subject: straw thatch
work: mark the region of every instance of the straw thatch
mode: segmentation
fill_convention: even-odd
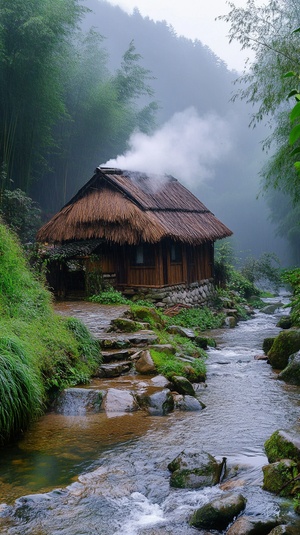
[[[40,229],[37,235],[37,240],[41,242],[58,243],[81,240],[100,239],[119,244],[137,244],[141,242],[156,243],[166,238],[194,245],[223,238],[232,235],[231,231],[212,214],[199,200],[173,177],[153,177],[139,173],[131,173],[114,169],[97,168],[93,177],[51,220]]]

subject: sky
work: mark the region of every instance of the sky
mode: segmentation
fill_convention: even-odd
[[[229,26],[225,21],[215,20],[219,15],[227,14],[230,10],[226,0],[133,0],[107,0],[113,5],[117,5],[129,13],[132,13],[133,9],[137,7],[142,16],[147,16],[156,21],[165,20],[168,24],[172,25],[178,36],[182,35],[193,40],[198,39],[205,45],[212,49],[215,54],[225,61],[229,68],[242,72],[245,60],[249,55],[246,51],[240,51],[240,45],[234,42],[229,44],[228,36]],[[247,0],[234,0],[234,4],[238,7],[242,7],[246,5]],[[257,4],[262,4],[264,0],[257,0]]]

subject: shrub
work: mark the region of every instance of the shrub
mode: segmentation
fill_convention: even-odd
[[[121,292],[118,291],[112,288],[109,288],[100,293],[101,294],[94,295],[90,297],[90,301],[101,304],[115,304],[119,305],[124,304],[124,305],[129,304],[131,304],[131,301],[124,297]]]
[[[252,296],[259,296],[260,292],[258,288],[241,273],[233,268],[230,268],[230,276],[229,281],[227,287],[228,289],[236,292],[243,298],[248,299]]]
[[[290,314],[293,325],[300,326],[300,268],[289,270],[284,270],[282,273],[282,281],[287,284],[292,288],[293,294],[290,305],[291,305],[291,314]]]
[[[25,192],[19,189],[11,190],[4,189],[1,193],[0,198],[0,213],[5,223],[17,234],[23,244],[24,243],[34,240],[37,231],[41,224],[41,211],[37,204],[30,197],[26,196]]]
[[[197,329],[201,331],[217,328],[221,327],[224,321],[224,314],[221,313],[219,314],[214,313],[213,311],[206,307],[196,308],[184,309],[180,311],[177,315],[171,318],[167,317],[166,320],[167,325],[177,325],[188,328]]]

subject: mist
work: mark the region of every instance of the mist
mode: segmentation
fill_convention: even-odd
[[[215,176],[215,164],[232,150],[230,123],[213,113],[200,116],[193,106],[182,111],[175,114],[150,136],[137,131],[132,134],[128,142],[129,148],[125,153],[106,162],[103,166],[115,167],[128,170],[145,172],[151,175],[160,175],[169,174],[179,179],[183,184],[192,189],[197,186],[206,182]]]

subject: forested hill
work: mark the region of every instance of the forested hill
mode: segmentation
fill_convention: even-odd
[[[259,141],[266,136],[262,128],[248,129],[251,110],[245,102],[231,101],[236,73],[229,71],[224,63],[199,41],[194,42],[179,36],[164,22],[157,23],[141,16],[137,10],[131,16],[103,0],[21,0],[16,2],[0,1],[0,191],[21,190],[38,202],[47,218],[65,204],[92,175],[96,166],[126,154],[116,165],[129,168],[138,165],[140,171],[172,174],[198,196],[234,233],[235,248],[238,254],[259,256],[263,252],[275,252],[286,258],[268,220],[268,210],[262,199],[256,200],[259,189],[259,173],[263,157]]]
[[[196,106],[200,114],[213,110],[223,115],[230,108],[229,101],[233,88],[232,84],[237,75],[227,69],[226,65],[206,46],[199,41],[193,41],[176,35],[175,31],[165,22],[155,22],[148,18],[143,18],[137,9],[130,16],[119,8],[101,0],[87,0],[84,4],[92,10],[84,19],[83,26],[86,31],[91,27],[95,28],[105,39],[103,44],[109,53],[109,64],[113,71],[119,67],[123,55],[133,38],[137,52],[142,56],[142,63],[152,74],[151,86],[155,92],[155,96],[161,106],[159,113],[159,121],[166,121],[174,112],[190,106]]]
[[[222,60],[199,41],[193,41],[177,35],[166,22],[155,22],[148,18],[143,18],[137,10],[130,15],[102,0],[87,0],[85,4],[92,10],[84,19],[84,30],[93,27],[104,37],[104,45],[108,52],[110,69],[114,70],[119,66],[124,52],[133,39],[137,51],[141,56],[141,63],[155,78],[149,81],[155,92],[154,97],[159,105],[157,116],[157,127],[170,120],[174,114],[193,107],[202,123],[204,133],[202,141],[201,132],[196,127],[195,135],[201,138],[198,144],[203,153],[204,164],[195,168],[195,180],[191,180],[190,175],[193,162],[189,162],[187,158],[193,158],[191,151],[186,150],[185,166],[181,166],[175,174],[179,180],[183,180],[192,191],[234,231],[234,242],[237,253],[243,256],[250,254],[259,255],[265,251],[274,252],[280,256],[284,262],[289,263],[291,257],[287,242],[276,236],[276,227],[269,222],[269,210],[263,198],[256,199],[260,189],[259,171],[266,156],[262,153],[261,141],[266,135],[264,128],[249,129],[250,115],[253,109],[244,102],[230,100],[234,91],[234,82],[238,77],[238,73],[230,71]],[[151,157],[157,158],[159,149],[154,145]],[[208,153],[212,158],[208,162]]]

